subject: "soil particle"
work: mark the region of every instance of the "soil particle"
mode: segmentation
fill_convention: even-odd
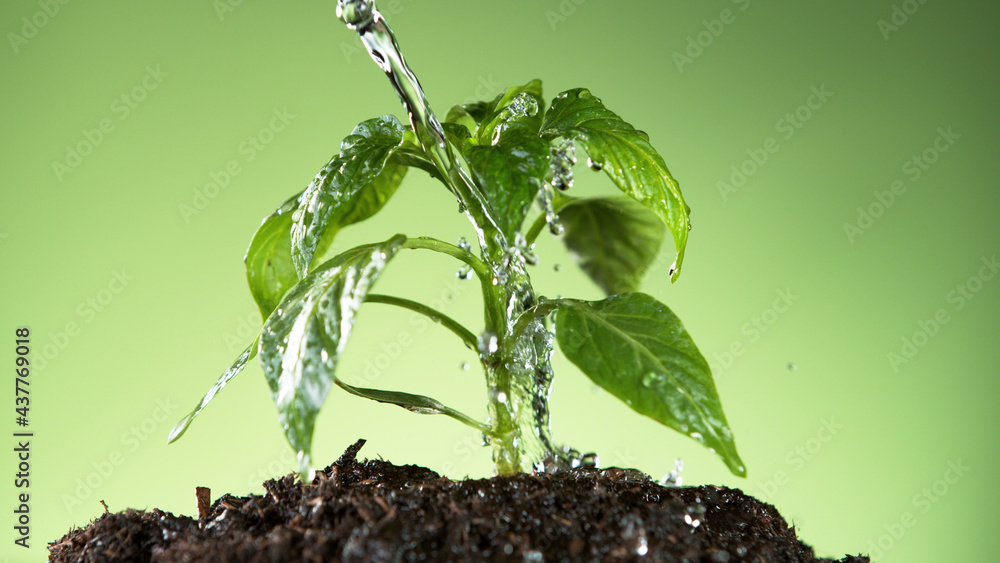
[[[636,470],[583,468],[564,472],[523,474],[457,482],[418,466],[397,466],[381,460],[357,461],[356,456],[364,442],[360,440],[307,485],[290,475],[264,483],[265,495],[220,496],[199,520],[155,510],[103,514],[84,529],[75,529],[49,547],[52,562],[128,561],[133,562],[317,562],[478,561],[565,562],[588,561],[787,562],[831,561],[815,558],[812,548],[801,542],[775,508],[733,489],[712,486],[663,487]],[[866,556],[845,556],[843,563],[869,562]]]

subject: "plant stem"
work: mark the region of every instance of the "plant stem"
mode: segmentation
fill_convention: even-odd
[[[481,260],[471,253],[455,245],[430,237],[423,237],[409,238],[403,244],[403,248],[408,249],[420,249],[436,251],[456,258],[469,265],[472,269],[482,281],[492,281],[492,274],[490,268]]]
[[[474,350],[477,348],[477,338],[474,334],[459,323],[446,315],[432,308],[417,302],[398,297],[380,294],[368,294],[365,299],[365,302],[374,303],[380,303],[393,305],[411,310],[421,314],[440,324],[454,333],[458,336],[465,342],[467,346]]]
[[[515,375],[507,365],[510,359],[507,351],[519,348],[509,341],[513,323],[525,309],[534,305],[534,295],[524,264],[508,255],[509,242],[493,216],[492,208],[469,174],[467,164],[459,151],[450,144],[415,75],[407,65],[400,51],[394,35],[371,0],[338,0],[338,15],[350,29],[356,31],[372,58],[390,80],[407,113],[416,138],[428,159],[434,164],[447,187],[457,198],[475,228],[483,258],[472,260],[471,254],[433,239],[409,239],[403,247],[432,249],[450,254],[469,264],[480,278],[483,291],[486,333],[497,338],[496,349],[479,350],[486,372],[489,389],[489,409],[493,438],[495,471],[499,474],[510,474],[521,470],[521,450],[526,442],[548,430],[536,428],[529,432],[522,431],[529,412],[534,412],[533,422],[540,424],[547,415],[535,408],[534,397],[527,391],[535,381],[514,385]]]

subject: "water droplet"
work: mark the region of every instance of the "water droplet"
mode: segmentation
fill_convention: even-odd
[[[320,352],[321,360],[323,363],[327,362],[329,358],[328,354],[326,350],[327,349],[321,349],[321,354]]]
[[[514,246],[509,249],[511,254],[520,259],[524,262],[530,265],[537,265],[539,260],[534,251],[535,244],[528,245],[527,241],[523,233],[518,230],[515,234]]]
[[[464,236],[459,238],[457,242],[457,246],[461,249],[468,252],[471,251],[471,245]]]
[[[557,272],[561,271],[561,267],[560,264],[555,264],[553,265],[553,269],[556,273]]]
[[[464,371],[469,371],[470,369],[470,364],[466,362],[462,362],[461,364],[460,362],[460,368]]]
[[[409,411],[420,414],[438,414],[441,412],[436,409],[424,407],[415,406],[411,405],[405,405],[404,408]]]
[[[507,400],[507,394],[495,387],[491,387],[488,392],[490,400],[502,404],[506,404]]]
[[[666,381],[666,377],[663,373],[649,372],[642,376],[642,380],[641,381],[643,386],[649,388],[658,388],[663,386]]]
[[[486,356],[490,356],[497,352],[498,348],[498,337],[494,332],[487,330],[482,333],[478,338],[477,347],[481,355]]]
[[[467,208],[464,203],[460,202],[459,203],[458,212],[461,213],[465,213],[467,210]]]
[[[694,518],[689,514],[685,514],[684,521],[693,528],[697,528],[700,524],[700,519]]]
[[[581,457],[580,463],[582,467],[586,467],[595,468],[600,465],[600,460],[598,454],[593,452],[585,454]]]
[[[787,367],[788,370],[791,371],[795,371],[797,370],[797,366],[794,362],[790,362]]]
[[[664,486],[678,487],[682,485],[683,481],[683,477],[681,475],[683,468],[683,460],[678,457],[675,461],[674,468],[660,480],[660,484]]]
[[[603,168],[603,163],[592,159],[588,157],[587,164],[592,170],[597,171],[601,171]]]
[[[523,553],[523,559],[525,563],[540,563],[544,562],[544,556],[541,551],[531,550],[524,550]]]
[[[463,280],[467,280],[472,278],[473,272],[471,266],[465,265],[456,272],[456,277]]]
[[[552,186],[557,189],[564,191],[573,186],[574,178],[572,166],[576,164],[577,160],[575,152],[575,144],[571,139],[567,139],[556,145],[550,149],[551,156]]]

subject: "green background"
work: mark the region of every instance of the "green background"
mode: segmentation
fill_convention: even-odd
[[[1000,283],[986,266],[998,253],[997,141],[996,6],[978,2],[721,2],[557,0],[514,2],[394,0],[381,6],[439,115],[454,103],[494,97],[505,87],[541,77],[548,96],[582,85],[650,136],[684,189],[694,224],[682,277],[669,284],[670,247],[643,287],[678,313],[710,362],[749,477],[741,480],[698,444],[630,411],[559,358],[552,402],[556,438],[599,454],[603,465],[635,466],[659,478],[683,457],[685,483],[733,485],[774,504],[821,556],[872,551],[879,561],[985,561],[1000,549],[996,532],[997,333]],[[4,148],[0,153],[0,317],[6,339],[0,358],[12,365],[15,327],[31,327],[35,370],[31,378],[31,550],[12,546],[14,438],[0,440],[1,551],[10,561],[43,560],[45,544],[110,507],[194,512],[194,486],[210,486],[214,494],[259,492],[262,480],[294,470],[257,362],[218,397],[177,444],[165,446],[166,434],[251,339],[260,322],[243,278],[241,257],[259,220],[312,179],[357,122],[402,111],[387,82],[334,14],[334,1],[264,2],[185,0],[166,3],[68,2],[48,17],[44,2],[4,2],[0,8]],[[459,366],[473,355],[439,327],[422,328],[405,312],[372,305],[364,310],[342,367],[346,379],[428,394],[468,412],[485,415],[482,379]],[[369,440],[361,455],[424,465],[455,477],[488,475],[490,454],[467,428],[444,418],[424,417],[333,391],[316,429],[316,459],[325,465],[360,436]],[[423,173],[413,172],[382,214],[339,235],[338,248],[386,238],[395,232],[454,240],[471,232],[450,196]],[[425,253],[404,253],[382,279],[378,290],[429,302],[478,329],[480,305],[475,286],[455,279],[456,263]],[[599,298],[599,290],[572,266],[558,242],[546,236],[538,247],[543,263],[532,271],[539,294]],[[580,164],[576,194],[609,194],[613,184]],[[15,432],[12,375],[0,395],[0,430]],[[75,163],[67,146],[88,153]],[[732,184],[733,166],[749,173]],[[915,169],[914,157],[935,162]]]

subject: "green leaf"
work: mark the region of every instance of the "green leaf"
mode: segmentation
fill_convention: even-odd
[[[465,126],[471,132],[476,132],[481,122],[490,114],[491,114],[505,94],[501,94],[489,101],[479,101],[466,104],[455,105],[449,111],[446,116],[445,121],[442,125],[449,123]]]
[[[634,410],[691,437],[717,453],[735,475],[745,476],[745,469],[740,459],[707,363],[677,317],[665,306],[646,294],[628,293],[593,302],[565,299],[557,300],[556,333],[559,345],[565,356],[582,370],[591,380],[623,401]]]
[[[508,140],[501,136],[501,143],[494,145],[475,145],[467,143],[465,154],[474,179],[483,191],[499,227],[509,241],[513,241],[515,234],[521,227],[541,186],[549,165],[550,155],[547,143],[537,137],[525,136]]]
[[[251,241],[244,258],[248,284],[262,316],[265,320],[275,308],[284,294],[298,282],[298,276],[292,262],[291,243],[292,211],[298,207],[298,203],[302,194],[300,193],[286,201],[281,207],[262,221]]]
[[[409,411],[424,414],[442,414],[450,417],[487,434],[491,435],[492,431],[489,426],[447,406],[432,398],[403,392],[364,388],[352,386],[336,379],[335,383],[349,393],[383,403],[392,404],[402,407]]]
[[[204,396],[199,403],[193,410],[174,426],[168,437],[168,444],[173,442],[183,435],[186,430],[193,420],[208,404],[235,376],[241,372],[249,360],[257,354],[259,336],[233,363],[221,376]]]
[[[397,235],[383,243],[360,246],[343,253],[319,266],[288,293],[265,323],[261,335],[261,363],[278,412],[279,421],[290,444],[298,453],[300,472],[305,474],[310,466],[310,453],[315,420],[335,379],[335,369],[353,328],[357,313],[368,292],[383,270],[407,239],[402,235]]]
[[[690,224],[689,213],[678,184],[671,175],[662,157],[653,149],[645,133],[636,129],[607,108],[586,89],[573,89],[557,96],[545,116],[541,131],[541,137],[551,140],[561,137],[574,140],[582,144],[595,165],[600,166],[623,192],[656,213],[671,230],[676,250],[676,259],[670,270],[671,280],[676,281],[682,265]]]
[[[535,80],[523,86],[510,88],[487,107],[482,108],[482,123],[471,137],[463,140],[456,132],[451,139],[462,150],[476,183],[482,191],[493,212],[494,218],[507,239],[512,241],[528,213],[549,169],[550,155],[548,143],[537,136],[541,121],[541,109],[544,103],[541,97],[541,81]],[[458,124],[448,124],[454,130],[464,127]]]
[[[482,119],[475,134],[476,142],[481,145],[498,144],[509,128],[518,129],[533,137],[537,136],[541,126],[544,109],[544,104],[541,81],[536,79],[522,86],[511,87],[499,98],[495,102]]]
[[[313,261],[321,255],[339,230],[345,226],[371,216],[381,208],[397,188],[406,170],[402,163],[389,161],[391,156],[405,147],[408,131],[392,114],[362,122],[342,143],[340,152],[317,175],[303,193],[299,207],[294,211],[291,232],[291,250],[292,260],[299,278],[305,277]],[[406,156],[413,157],[412,151]]]
[[[572,258],[608,295],[636,291],[643,275],[656,258],[665,232],[664,224],[653,212],[631,199],[620,197],[574,199],[559,211],[559,218],[565,230],[562,239],[569,250]]]

